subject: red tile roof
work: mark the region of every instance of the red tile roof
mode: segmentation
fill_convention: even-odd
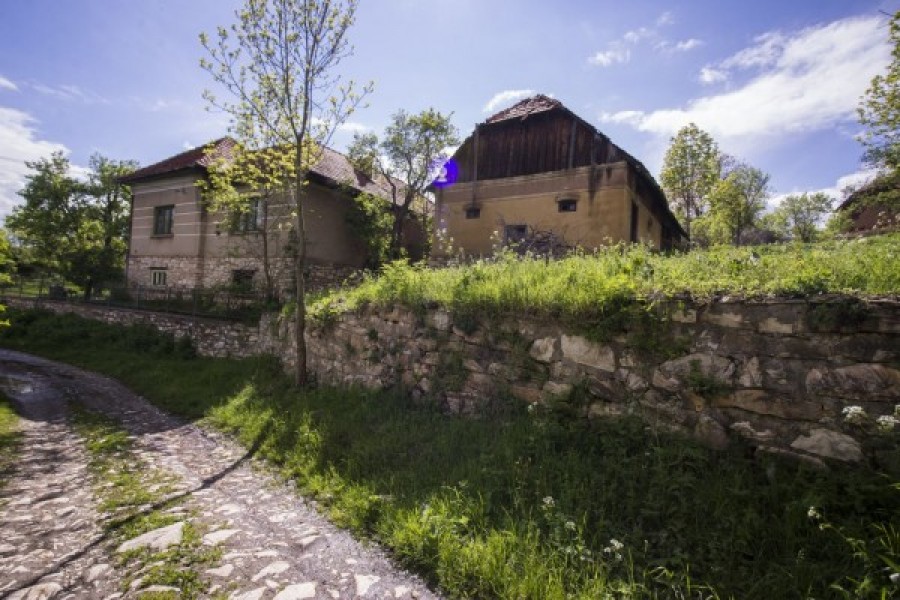
[[[539,94],[532,97],[527,98],[519,102],[512,106],[497,113],[487,119],[485,123],[496,123],[501,121],[517,119],[523,119],[535,114],[552,110],[558,108],[564,108],[561,102],[542,94]]]
[[[185,170],[205,170],[214,159],[219,156],[230,157],[237,142],[229,137],[223,137],[203,145],[181,153],[140,169],[120,180],[124,183],[134,183]],[[354,168],[346,156],[329,148],[325,148],[318,163],[311,169],[311,173],[324,179],[331,185],[348,184],[360,191],[369,193],[391,200],[391,188],[387,181],[382,178],[375,180]],[[214,148],[214,153],[208,153],[206,149],[210,146]]]

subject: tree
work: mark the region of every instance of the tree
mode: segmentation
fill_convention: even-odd
[[[889,39],[892,46],[892,59],[886,74],[875,76],[862,99],[858,111],[860,123],[867,129],[859,138],[865,148],[865,159],[872,165],[895,173],[900,167],[900,11],[896,11],[889,23]]]
[[[233,238],[242,244],[243,251],[259,259],[262,266],[263,289],[268,301],[276,297],[276,282],[280,273],[275,259],[278,239],[291,219],[285,219],[283,199],[289,194],[294,172],[294,163],[292,155],[277,148],[266,148],[250,152],[240,144],[236,144],[227,155],[220,154],[215,147],[208,148],[206,153],[209,158],[206,178],[197,182],[207,208],[212,212],[221,214],[225,219],[216,226],[229,232],[247,234]]]
[[[367,268],[375,269],[391,259],[391,243],[395,220],[388,201],[381,197],[365,192],[355,196],[354,201],[346,215],[346,221],[348,226],[358,239],[362,240],[366,250],[367,262]]]
[[[720,154],[717,145],[711,136],[692,123],[679,130],[671,140],[670,146],[666,153],[661,174],[661,181],[676,215],[684,222],[686,232],[691,236],[691,222],[702,216],[708,208],[708,197],[720,177]]]
[[[85,297],[90,298],[98,284],[110,282],[121,275],[124,259],[129,209],[129,188],[119,183],[119,178],[133,171],[137,165],[132,161],[117,161],[95,154],[90,159],[91,170],[87,183],[70,176],[70,161],[60,153],[55,153],[49,158],[25,164],[35,172],[26,177],[27,184],[19,193],[25,200],[24,204],[16,207],[7,219],[7,225],[21,242],[29,248],[34,260],[45,273],[54,272],[83,288]]]
[[[371,84],[356,94],[352,81],[343,87],[335,70],[340,62],[353,52],[346,35],[355,18],[357,0],[245,0],[244,6],[235,12],[236,22],[229,28],[219,27],[215,43],[204,33],[200,35],[201,43],[208,53],[208,58],[201,59],[201,67],[232,96],[230,101],[219,101],[209,90],[203,95],[211,105],[222,109],[232,115],[232,132],[251,151],[269,148],[291,159],[292,171],[273,175],[291,183],[293,233],[296,243],[292,244],[296,333],[295,384],[307,384],[305,328],[306,315],[304,270],[306,262],[306,238],[303,205],[304,187],[310,168],[315,165],[337,127],[347,119],[371,88]]]
[[[26,177],[27,184],[19,193],[25,200],[24,204],[16,207],[7,219],[7,225],[20,241],[30,249],[33,259],[45,273],[53,272],[82,287],[86,298],[90,298],[98,284],[110,282],[121,275],[124,259],[129,209],[129,188],[119,183],[119,178],[133,171],[137,165],[132,161],[117,161],[95,154],[90,159],[91,170],[87,183],[70,176],[70,161],[60,153],[55,153],[49,158],[25,164],[35,172]]]
[[[706,224],[710,241],[715,242],[729,242],[736,246],[742,244],[742,235],[756,224],[766,204],[766,200],[770,193],[769,184],[769,176],[760,170],[745,164],[736,163],[732,170],[712,188],[709,194],[709,202],[710,206]]]
[[[349,151],[350,158],[358,169],[384,177],[391,190],[394,217],[389,246],[391,258],[400,258],[403,243],[403,225],[416,201],[424,203],[428,187],[433,180],[437,171],[448,158],[445,149],[459,144],[458,133],[450,120],[452,115],[445,115],[431,107],[414,116],[401,109],[392,116],[381,140],[374,134],[357,134]]]
[[[819,233],[819,225],[827,214],[831,212],[833,201],[831,197],[821,192],[790,195],[784,198],[779,206],[772,214],[769,220],[776,229],[792,238],[806,243],[815,241]]]

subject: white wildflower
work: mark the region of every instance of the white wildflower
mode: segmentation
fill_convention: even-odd
[[[545,507],[550,508],[554,507],[555,505],[555,501],[553,497],[551,496],[547,496],[543,498],[543,503]]]
[[[817,520],[821,519],[821,515],[815,506],[810,506],[807,513],[808,518],[812,519],[813,520]]]
[[[876,420],[876,424],[879,430],[883,432],[889,432],[893,430],[900,422],[897,417],[889,415],[879,416]]]
[[[575,531],[576,529],[576,524],[572,521],[566,521],[565,526],[566,529],[570,531]]]
[[[844,408],[842,412],[844,419],[847,423],[859,425],[865,422],[868,416],[862,407],[856,405],[852,405]]]
[[[609,545],[603,549],[603,553],[611,556],[617,561],[623,561],[623,556],[621,552],[624,548],[624,544],[616,539],[610,539]]]

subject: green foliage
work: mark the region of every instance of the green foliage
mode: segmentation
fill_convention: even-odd
[[[773,214],[772,219],[781,233],[803,243],[809,243],[815,241],[819,236],[819,225],[823,219],[832,209],[833,200],[822,192],[812,193],[793,194],[784,198]]]
[[[9,476],[16,462],[21,436],[18,430],[19,419],[9,400],[0,391],[0,491]]]
[[[720,167],[720,156],[718,147],[711,135],[693,123],[681,128],[670,141],[670,146],[665,155],[660,180],[675,213],[685,224],[687,233],[692,236],[691,223],[705,213],[708,208],[708,197],[719,179]]]
[[[387,200],[368,193],[360,193],[355,198],[345,217],[349,227],[356,237],[362,241],[365,248],[366,264],[368,268],[376,269],[387,262],[391,254],[391,234],[394,220]]]
[[[709,192],[709,211],[703,218],[705,222],[703,233],[704,243],[730,243],[737,246],[742,243],[742,235],[756,223],[765,207],[765,201],[769,194],[768,175],[757,169],[744,164],[738,164],[722,179],[717,182]]]
[[[865,147],[865,157],[869,163],[893,173],[900,170],[900,11],[896,11],[891,18],[889,25],[889,40],[892,47],[892,59],[885,74],[876,75],[872,80],[868,89],[862,98],[858,111],[860,123],[866,129],[859,139]]]
[[[33,261],[43,270],[55,272],[82,287],[89,297],[94,287],[112,282],[121,277],[126,245],[130,189],[119,182],[119,178],[133,171],[138,165],[133,161],[117,161],[95,154],[90,159],[91,172],[87,183],[80,182],[70,175],[70,163],[62,153],[55,153],[49,158],[26,164],[33,172],[26,177],[27,183],[19,193],[26,202],[16,207],[6,221],[7,226],[30,252]]]
[[[841,331],[844,327],[853,330],[866,320],[869,315],[869,309],[864,303],[856,299],[840,300],[842,301],[820,303],[815,305],[806,312],[806,321],[808,326],[812,331],[825,332]]]
[[[429,186],[438,174],[439,168],[448,158],[444,149],[459,145],[458,132],[450,120],[453,115],[445,115],[430,107],[418,114],[412,115],[403,110],[394,112],[381,140],[374,134],[356,134],[348,152],[351,160],[362,172],[383,177],[391,191],[390,203],[394,206],[392,224],[387,244],[390,259],[400,259],[403,246],[403,224],[410,216],[410,211],[425,213],[427,208],[426,194]]]
[[[687,375],[687,384],[689,389],[696,394],[707,399],[712,399],[725,393],[729,388],[725,383],[708,374],[704,373],[699,360],[692,360],[690,363],[690,369]]]
[[[277,364],[194,360],[188,369],[167,373],[181,389],[181,402],[171,402],[159,387],[145,385],[139,373],[170,368],[163,358],[155,370],[147,355],[116,350],[117,365],[102,359],[110,341],[80,345],[81,361],[95,361],[155,402],[190,415],[204,402],[210,423],[233,433],[245,444],[259,447],[259,456],[274,463],[337,522],[386,544],[403,564],[424,574],[450,597],[563,598],[761,598],[833,597],[836,584],[863,598],[876,598],[878,588],[848,587],[878,574],[878,585],[887,574],[879,560],[900,561],[892,532],[900,529],[900,493],[887,477],[858,467],[823,472],[763,455],[751,459],[743,448],[718,453],[675,435],[650,433],[639,420],[572,421],[565,406],[509,411],[502,418],[470,420],[448,417],[391,394],[327,388],[298,391],[280,374]],[[863,541],[870,557],[864,560],[846,541],[807,517],[809,506],[816,506],[846,538]],[[220,363],[241,376],[229,392],[214,381],[224,375]],[[211,382],[207,387],[195,386],[197,379]]]
[[[900,288],[900,270],[896,267],[900,252],[900,233],[848,241],[829,241],[810,245],[790,244],[740,248],[722,247],[668,256],[657,254],[642,246],[616,246],[590,254],[576,254],[556,262],[504,254],[491,261],[481,261],[468,265],[437,269],[397,262],[385,265],[379,277],[365,279],[358,287],[327,294],[310,306],[310,314],[352,310],[367,304],[382,306],[400,304],[416,309],[439,304],[458,314],[478,315],[482,323],[499,316],[537,316],[555,319],[598,340],[634,328],[635,318],[657,299],[687,295],[700,300],[723,294],[737,294],[751,297],[773,295],[800,296],[826,292],[865,296],[896,293]]]

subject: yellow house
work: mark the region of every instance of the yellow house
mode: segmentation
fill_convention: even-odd
[[[667,249],[687,241],[687,236],[669,208],[664,193],[644,165],[610,141],[606,136],[554,99],[539,94],[498,113],[481,123],[456,151],[435,183],[437,242],[432,253],[437,258],[461,250],[469,255],[490,255],[498,243],[515,244],[524,247],[553,240],[553,244],[590,250],[619,241],[645,243],[656,249]]]

